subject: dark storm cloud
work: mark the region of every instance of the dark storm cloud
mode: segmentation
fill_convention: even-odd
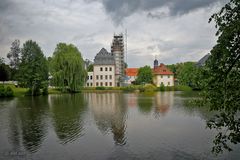
[[[110,15],[115,24],[117,24],[117,25],[121,23],[123,19],[135,13],[135,12],[144,11],[150,11],[158,8],[162,8],[164,7],[168,8],[169,12],[168,15],[173,16],[185,14],[195,10],[201,8],[212,6],[218,2],[223,2],[227,0],[101,0],[106,12]],[[163,13],[157,15],[150,12],[146,15],[151,18],[161,18],[163,15]],[[88,2],[96,1],[98,0],[84,0]]]

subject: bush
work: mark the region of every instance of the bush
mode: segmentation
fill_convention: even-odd
[[[140,92],[144,92],[145,90],[144,86],[142,85],[138,87],[138,89]]]
[[[165,91],[165,87],[163,83],[162,82],[159,88],[160,91]]]
[[[48,87],[46,87],[42,89],[42,95],[48,95]]]
[[[137,90],[137,87],[132,85],[130,85],[125,87],[124,86],[123,91],[130,92]]]
[[[176,85],[178,86],[174,86],[174,90],[179,91],[192,91],[192,88],[188,86],[182,85]]]
[[[165,91],[174,91],[174,86],[166,86],[165,89]]]
[[[155,86],[151,84],[146,84],[144,87],[144,92],[153,92],[157,90],[156,86]]]
[[[106,88],[102,86],[98,86],[100,87],[96,87],[96,90],[105,90]]]
[[[14,93],[13,95],[13,90],[8,86],[5,88],[4,86],[0,86],[0,97],[13,97]]]
[[[32,89],[28,89],[26,93],[25,94],[26,96],[36,96],[41,95],[40,89],[39,88],[35,88],[34,92],[33,90],[33,95],[32,94]]]

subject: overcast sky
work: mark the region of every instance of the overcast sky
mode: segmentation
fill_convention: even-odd
[[[57,43],[62,42],[75,44],[81,52],[83,57],[93,60],[95,55],[103,47],[110,51],[110,46],[112,39],[114,33],[124,33],[127,28],[128,38],[128,49],[127,60],[129,67],[138,67],[146,65],[152,65],[155,55],[160,62],[167,64],[188,61],[197,61],[203,56],[210,51],[216,42],[214,23],[209,25],[208,20],[210,16],[221,8],[227,0],[0,0],[0,56],[5,58],[10,49],[11,43],[15,39],[19,39],[23,43],[27,40],[32,39],[38,43],[47,57],[52,55]]]

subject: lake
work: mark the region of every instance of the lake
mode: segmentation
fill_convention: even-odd
[[[182,160],[207,159],[240,159],[240,146],[236,145],[233,152],[225,152],[221,155],[215,156],[211,153],[212,141],[217,131],[206,129],[206,120],[210,118],[213,114],[206,109],[192,106],[186,106],[185,100],[192,98],[192,94],[185,94],[182,92],[159,92],[150,94],[128,93],[90,93],[54,95],[35,97],[18,97],[11,99],[4,99],[0,100],[0,159],[7,160],[20,160],[30,159],[39,160],[53,159],[60,160],[75,160],[84,159],[88,160],[123,159],[160,159],[173,160],[178,159]]]

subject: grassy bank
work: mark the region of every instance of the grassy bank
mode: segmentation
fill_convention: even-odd
[[[6,87],[10,87],[13,91],[14,94],[13,95],[17,97],[22,96],[26,95],[24,94],[29,90],[26,88],[17,87],[13,84],[0,84],[2,86]],[[49,88],[48,91],[49,94],[59,94],[62,93],[58,90],[53,88]]]
[[[114,92],[118,91],[129,92],[133,92],[137,91],[142,92],[147,92],[164,91],[192,91],[192,88],[188,86],[179,85],[175,86],[157,87],[151,84],[147,84],[145,85],[131,85],[124,87],[85,87],[81,90],[84,92]]]
[[[124,87],[86,87],[82,88],[81,92],[90,92],[94,93],[103,92],[148,92],[165,91],[192,91],[192,88],[188,86],[179,85],[170,87],[168,86],[164,87],[157,87],[151,84],[148,84],[144,85],[131,85]],[[13,91],[14,94],[13,95],[17,97],[22,96],[24,96],[28,89],[26,88],[17,87],[13,84],[0,84],[2,86],[6,87],[10,87]],[[49,94],[62,94],[62,92],[61,91],[54,88],[49,88],[48,91]]]

